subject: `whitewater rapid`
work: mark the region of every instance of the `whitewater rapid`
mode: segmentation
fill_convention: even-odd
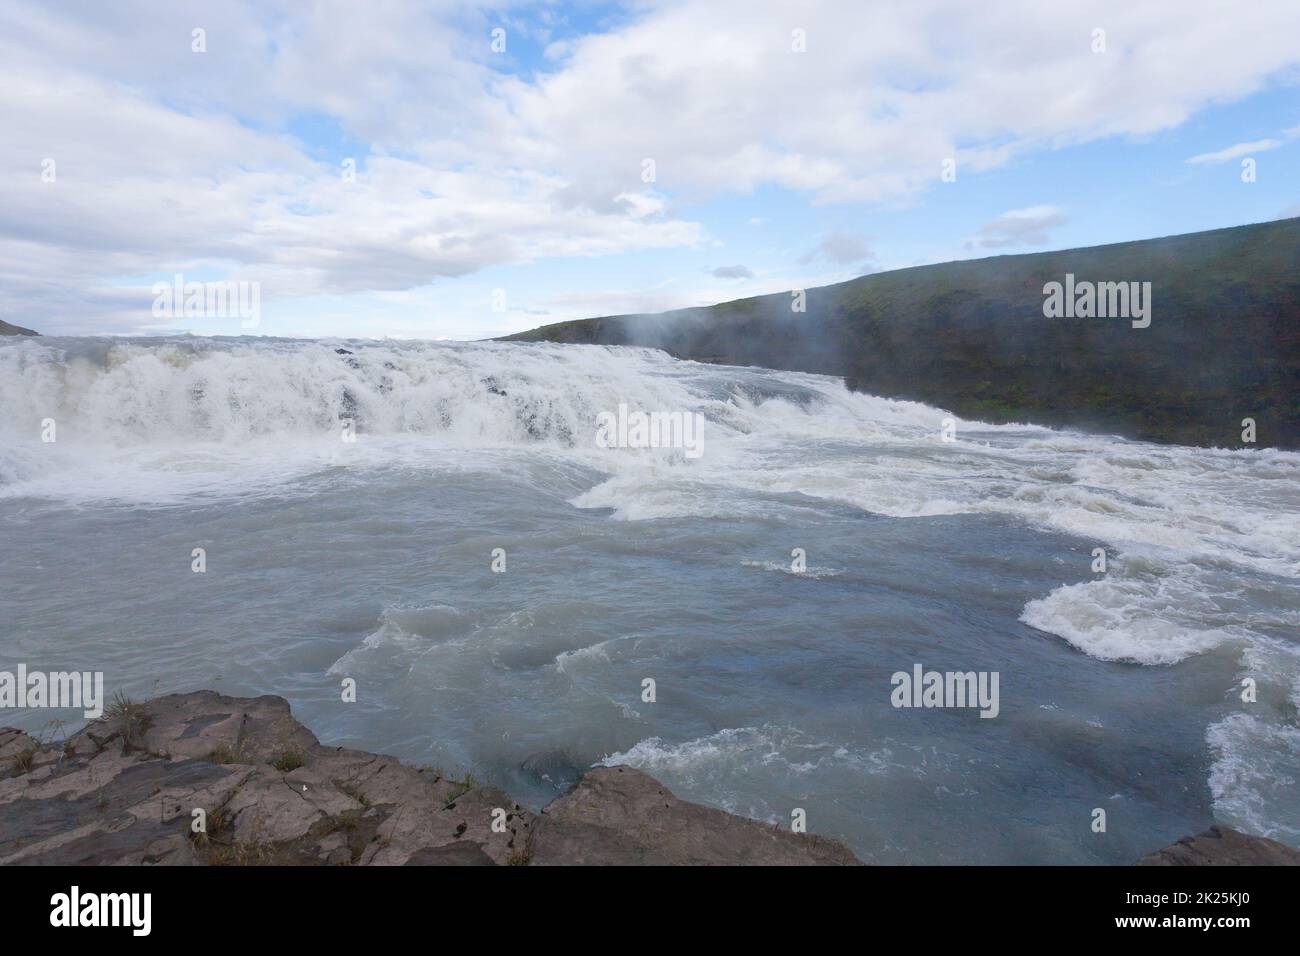
[[[1107,571],[1098,575],[1076,563],[1057,585],[1025,602],[1019,620],[1097,660],[1167,668],[1212,651],[1237,655],[1241,679],[1257,679],[1263,704],[1234,708],[1204,732],[1214,762],[1208,783],[1223,818],[1296,843],[1300,828],[1276,795],[1300,770],[1300,658],[1295,637],[1300,620],[1300,455],[1268,449],[1229,450],[1163,446],[1027,426],[972,423],[924,405],[854,393],[829,376],[684,363],[652,350],[584,346],[175,338],[146,340],[26,339],[0,344],[0,500],[39,507],[168,507],[310,495],[324,476],[472,472],[487,466],[541,488],[559,488],[572,508],[603,511],[615,522],[692,522],[705,533],[713,520],[767,520],[770,501],[809,500],[899,519],[968,515],[997,516],[1106,549]],[[603,449],[597,441],[599,416],[620,406],[704,416],[703,453],[696,459],[675,448]],[[654,768],[675,761],[698,762],[718,749],[795,733],[760,725],[673,744],[650,737],[615,757]],[[809,557],[813,578],[869,573],[831,552]],[[403,630],[397,616],[384,621],[369,643],[382,646]],[[789,572],[784,557],[747,562],[752,570]],[[986,575],[998,580],[1000,555],[990,549]],[[1241,687],[1222,687],[1222,701],[1231,705]],[[945,418],[955,427],[955,441],[944,441]]]

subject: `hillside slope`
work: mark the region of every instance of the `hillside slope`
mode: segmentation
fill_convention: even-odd
[[[32,330],[10,324],[0,319],[0,335],[20,335],[35,336],[40,334]]]
[[[1300,218],[1205,232],[1072,250],[954,262],[879,273],[807,291],[807,313],[794,313],[789,292],[655,315],[606,317],[556,324],[508,337],[513,340],[625,344],[658,347],[682,358],[843,375],[852,389],[931,403],[966,417],[998,422],[1019,421],[1113,433],[1146,440],[1242,448],[1242,418],[1255,419],[1258,446],[1300,447],[1300,273]],[[1065,281],[1069,272],[1080,282],[1151,282],[1150,327],[1134,328],[1129,318],[1045,318],[1044,284]]]

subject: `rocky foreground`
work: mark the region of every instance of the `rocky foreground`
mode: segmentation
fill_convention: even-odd
[[[655,779],[630,767],[597,768],[586,773],[572,790],[535,814],[495,787],[405,766],[392,757],[321,745],[280,697],[235,698],[206,691],[158,698],[143,704],[118,703],[103,718],[58,744],[44,744],[15,729],[0,730],[0,864],[202,864],[457,865],[688,864],[851,865],[859,862],[847,848],[832,839],[800,834],[678,799]],[[1218,827],[1144,858],[1142,864],[1299,863],[1300,851]]]
[[[0,729],[0,766],[9,772],[0,782],[0,864],[305,864],[410,865],[703,864],[852,865],[859,861],[836,841],[792,832],[680,800],[651,777],[629,767],[601,768],[585,773],[574,789],[536,815],[496,788],[407,767],[392,757],[321,745],[280,697],[236,698],[205,691],[162,697],[143,704],[120,704],[62,744],[44,745],[17,730]],[[202,810],[205,832],[194,832],[195,810]]]
[[[1270,839],[1244,834],[1227,827],[1215,826],[1198,835],[1187,837],[1139,860],[1137,865],[1152,866],[1248,865],[1300,865],[1300,851]]]

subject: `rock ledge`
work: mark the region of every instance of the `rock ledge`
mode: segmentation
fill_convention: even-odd
[[[584,773],[572,790],[535,814],[497,788],[406,766],[393,757],[323,745],[292,716],[288,702],[277,696],[237,698],[204,691],[120,704],[66,740],[49,745],[11,728],[0,728],[0,864],[377,865],[854,865],[860,862],[844,845],[821,836],[803,835],[679,799],[655,779],[631,767],[601,767]],[[1141,858],[1138,865],[1298,865],[1300,850],[1218,826]],[[203,817],[203,832],[193,831],[197,816]]]
[[[698,864],[851,865],[859,862],[847,848],[831,839],[797,834],[681,800],[648,775],[629,767],[598,768],[585,774],[573,789],[536,815],[494,787],[407,767],[392,757],[321,745],[280,697],[236,698],[205,691],[110,707],[105,717],[58,744],[43,744],[17,730],[0,728],[0,864],[268,864],[397,865]],[[205,831],[193,832],[193,822],[201,816]]]
[[[1151,866],[1225,865],[1300,865],[1300,851],[1273,840],[1245,834],[1227,827],[1215,826],[1198,835],[1185,837],[1173,844],[1140,859],[1137,865]]]

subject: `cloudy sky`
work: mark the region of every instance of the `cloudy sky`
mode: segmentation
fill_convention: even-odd
[[[112,0],[5,2],[0,12],[0,318],[50,334],[241,334],[238,319],[217,316],[160,318],[151,309],[158,280],[259,282],[262,335],[480,338],[584,316],[668,309],[838,281],[866,272],[961,258],[1093,245],[1300,215],[1300,2],[1181,0],[937,2],[933,1],[556,3],[287,0]],[[1243,182],[1242,161],[1254,161],[1255,181]]]

